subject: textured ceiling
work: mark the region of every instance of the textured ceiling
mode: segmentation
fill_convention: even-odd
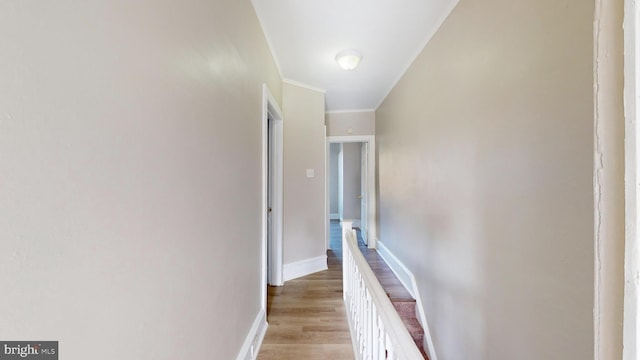
[[[253,4],[281,73],[284,79],[326,90],[326,111],[376,109],[456,4],[458,0],[375,0],[371,1],[357,0],[252,0]],[[350,71],[341,70],[335,61],[336,53],[349,48],[356,49],[364,55],[362,61],[357,69]]]

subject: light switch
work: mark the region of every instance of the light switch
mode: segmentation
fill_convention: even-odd
[[[315,175],[314,169],[306,169],[306,177],[309,178],[313,178]]]

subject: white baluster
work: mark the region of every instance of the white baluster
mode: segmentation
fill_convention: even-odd
[[[366,315],[367,323],[367,327],[366,331],[367,335],[367,349],[366,358],[369,359],[373,358],[373,323],[372,317],[373,315],[373,303],[371,299],[371,294],[367,290],[367,311]]]
[[[387,359],[396,360],[395,350],[389,338],[388,334],[386,334],[385,337],[385,341],[387,345]]]
[[[365,360],[379,360],[383,359],[398,360],[417,360],[423,358],[386,294],[358,248],[355,231],[345,228],[343,235],[343,288],[346,311],[352,331],[355,348],[359,354],[358,358]]]
[[[379,345],[378,337],[379,329],[378,321],[377,308],[374,303],[372,303],[371,320],[371,354],[372,354],[371,358],[374,360],[379,359],[379,353],[378,349]]]

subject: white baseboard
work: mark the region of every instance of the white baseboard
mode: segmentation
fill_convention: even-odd
[[[340,215],[337,213],[331,213],[330,216],[330,220],[340,220]]]
[[[283,265],[283,272],[284,282],[294,279],[314,273],[320,271],[328,269],[327,262],[327,255],[323,255],[318,257],[303,260]]]
[[[416,296],[413,286],[412,281],[413,275],[403,263],[392,253],[389,250],[384,244],[384,243],[379,240],[377,243],[377,250],[379,255],[380,255],[400,281],[409,292],[415,300]]]
[[[412,273],[411,278],[415,294],[416,304],[416,316],[423,329],[424,333],[423,342],[423,347],[428,356],[430,360],[437,360],[435,348],[426,317],[420,293],[418,289],[417,283]]]
[[[237,357],[236,360],[256,360],[260,347],[263,341],[268,325],[266,321],[266,313],[264,309],[261,309],[258,314],[249,332]]]
[[[423,341],[423,346],[430,360],[437,360],[437,358],[433,342],[424,310],[420,294],[415,277],[411,271],[379,240],[377,240],[377,249],[378,253],[388,265],[404,286],[416,301],[416,316],[422,327],[425,335]]]

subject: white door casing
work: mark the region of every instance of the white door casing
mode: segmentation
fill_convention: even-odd
[[[367,143],[367,153],[366,165],[367,167],[366,176],[360,175],[366,178],[366,187],[368,190],[366,196],[366,219],[368,240],[367,244],[369,248],[376,248],[377,235],[376,212],[376,200],[375,177],[375,136],[371,135],[364,136],[331,136],[327,137],[328,150],[331,143],[337,143],[341,144],[348,143]],[[325,181],[329,181],[329,175],[327,172]],[[325,218],[329,221],[329,214],[326,214]],[[329,201],[328,196],[325,201]],[[331,235],[327,232],[327,237]]]
[[[340,221],[342,221],[344,217],[344,210],[343,206],[344,192],[343,188],[344,178],[343,168],[344,164],[344,153],[343,144],[341,143],[338,145],[340,146],[338,158],[338,212]]]
[[[640,8],[636,1],[630,0],[624,0],[624,62],[625,144],[625,276],[623,330],[623,360],[636,360],[640,359],[640,245],[639,234],[640,224],[638,208],[640,182],[639,165],[640,157],[638,143],[640,129],[637,124],[640,119],[637,106],[639,93],[637,89],[640,74],[639,65],[640,58],[638,54],[640,37],[638,33],[640,29]],[[601,339],[596,338],[596,343]]]
[[[361,190],[360,198],[361,200],[361,206],[360,227],[361,235],[365,243],[368,244],[368,226],[367,209],[368,179],[366,175],[368,171],[368,143],[362,143],[361,146]]]

